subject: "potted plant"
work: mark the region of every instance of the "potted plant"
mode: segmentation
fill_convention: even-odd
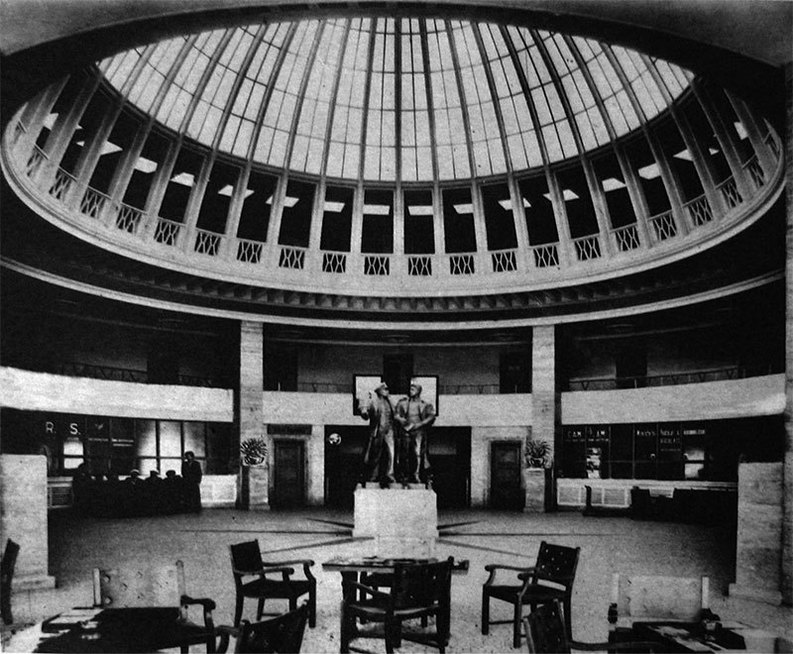
[[[263,436],[245,438],[240,444],[240,467],[238,501],[240,508],[248,510],[264,509],[269,508],[268,491],[269,480],[267,466],[267,441]]]
[[[547,472],[552,466],[553,461],[551,445],[546,441],[529,438],[525,441],[524,454],[525,467],[523,472],[525,496],[524,512],[544,512],[546,505],[546,484]]]

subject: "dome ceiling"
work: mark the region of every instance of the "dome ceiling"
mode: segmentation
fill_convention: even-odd
[[[494,176],[538,167],[578,156],[636,129],[669,107],[689,85],[691,74],[675,65],[617,46],[580,37],[517,26],[433,18],[360,17],[307,20],[251,25],[188,35],[126,51],[100,62],[100,68],[112,85],[134,105],[168,127],[216,150],[264,165],[330,178],[383,182],[443,181]]]

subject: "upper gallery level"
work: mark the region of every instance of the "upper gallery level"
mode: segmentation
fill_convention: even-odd
[[[481,295],[563,287],[620,277],[678,261],[727,240],[760,218],[781,192],[783,164],[779,137],[768,121],[733,92],[658,57],[596,39],[525,23],[363,14],[300,20],[282,19],[182,35],[120,52],[59,80],[35,95],[9,122],[2,141],[2,161],[8,183],[35,213],[90,244],[154,266],[255,288],[374,297]]]

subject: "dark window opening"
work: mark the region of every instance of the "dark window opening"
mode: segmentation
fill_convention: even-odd
[[[197,221],[197,227],[203,229],[217,233],[224,233],[231,200],[240,173],[239,169],[220,162],[215,162],[205,189]]]
[[[273,201],[277,185],[277,178],[255,172],[251,172],[243,201],[237,233],[238,238],[260,241],[266,241]]]
[[[483,186],[481,190],[483,203],[488,246],[488,250],[497,250],[517,248],[517,241],[511,196],[507,184],[497,184],[495,185]]]
[[[558,242],[559,238],[552,204],[545,176],[519,180],[520,200],[525,216],[529,237],[530,245],[539,245]]]
[[[361,251],[365,253],[375,253],[384,254],[393,252],[393,213],[394,193],[389,190],[366,190],[364,194],[364,199],[362,233]]]
[[[404,195],[405,254],[430,254],[435,252],[434,235],[434,223],[433,196],[431,190],[405,190]]]
[[[571,237],[576,238],[598,233],[598,225],[594,207],[583,170],[579,168],[559,172],[557,176],[560,189],[565,205]]]
[[[320,248],[324,250],[346,252],[350,252],[353,207],[355,195],[355,189],[340,187],[327,187],[323,212]]]
[[[176,163],[171,173],[159,211],[159,216],[175,222],[183,222],[191,194],[195,185],[202,166],[202,157],[196,153],[182,147],[177,158]]]
[[[447,189],[442,191],[445,240],[445,252],[450,253],[464,253],[475,252],[477,248],[471,191],[469,187],[459,189]]]
[[[611,225],[614,228],[636,223],[636,218],[628,189],[617,159],[613,153],[593,161],[594,170],[603,191],[607,206]]]
[[[645,197],[650,215],[655,216],[669,211],[672,207],[661,175],[660,168],[655,159],[648,143],[644,136],[631,141],[627,148],[627,154],[631,164],[634,168],[642,191]]]
[[[102,192],[107,192],[119,162],[124,159],[124,155],[131,147],[135,136],[141,124],[130,116],[120,113],[102,150],[91,176],[89,183],[90,187]]]
[[[308,247],[310,235],[310,229],[315,189],[314,184],[288,180],[282,215],[278,243],[282,245],[301,247]]]
[[[671,121],[664,121],[657,129],[657,137],[659,142],[664,150],[673,173],[677,179],[685,201],[691,200],[703,194],[702,184],[693,161],[693,154],[688,149],[676,124]]]

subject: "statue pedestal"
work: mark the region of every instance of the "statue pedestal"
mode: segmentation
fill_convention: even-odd
[[[388,489],[360,487],[355,490],[354,499],[354,522],[353,537],[374,538],[374,555],[389,558],[426,558],[434,556],[435,543],[438,535],[437,500],[435,492],[421,486],[409,488],[388,488]]]

